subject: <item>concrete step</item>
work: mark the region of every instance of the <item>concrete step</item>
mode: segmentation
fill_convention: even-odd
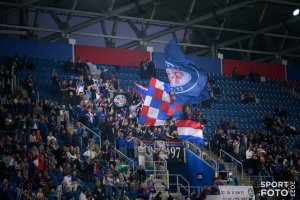
[[[179,193],[170,193],[170,194],[167,192],[162,192],[162,199],[164,200],[168,199],[169,195],[170,195],[174,198],[172,199],[179,200],[183,200],[184,198],[184,197],[181,193],[177,194]]]
[[[214,159],[215,160],[216,160],[221,163],[227,168],[224,169],[228,172],[234,172],[234,176],[236,176],[240,184],[245,183],[245,184],[249,182],[247,182],[242,180],[242,173],[238,172],[234,166],[230,163],[226,162],[221,158],[220,158],[217,156],[213,154],[210,154],[210,157]],[[209,155],[209,152],[206,150],[204,150],[205,154]],[[221,180],[224,181],[228,181],[226,180]],[[245,176],[246,180],[249,180],[246,178]]]
[[[162,199],[165,200],[169,197],[169,193],[170,192],[166,191],[165,192],[166,186],[161,183],[165,183],[163,182],[165,181],[158,179],[157,178],[154,184],[154,186],[157,192],[160,192],[158,191],[162,192]],[[179,200],[183,200],[184,198],[181,193],[170,193],[174,199]]]

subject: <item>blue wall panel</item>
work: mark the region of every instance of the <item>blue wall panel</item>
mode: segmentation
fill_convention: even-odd
[[[209,57],[190,56],[186,56],[187,59],[192,61],[196,63],[198,66],[202,68],[209,73],[220,74],[221,74],[221,61],[222,60]],[[164,53],[154,52],[152,55],[153,60],[156,65],[157,68],[164,68],[165,64],[164,63],[165,60]]]
[[[215,171],[205,163],[201,160],[196,157],[193,153],[188,150],[186,150],[186,157],[190,184],[193,185],[208,186],[213,184],[213,179],[215,176]],[[203,179],[201,180],[197,180],[197,174],[199,174],[200,172],[203,176]]]
[[[168,164],[168,169],[170,174],[181,174],[184,178],[188,180],[191,186],[209,186],[213,184],[213,179],[215,176],[215,171],[205,163],[188,150],[186,150],[186,163],[184,164],[179,164],[174,167],[175,166],[169,165]],[[202,180],[198,180],[196,176],[200,173],[204,175]],[[170,177],[170,181],[171,183],[176,181],[176,177]]]
[[[68,44],[57,43],[51,42],[46,42],[31,40],[24,40],[14,39],[4,38],[0,38],[0,55],[5,56],[12,56],[16,53],[18,53],[20,57],[21,56],[26,55],[30,58],[40,59],[59,60],[67,60],[72,57],[72,46]]]
[[[294,66],[288,65],[287,68],[287,80],[292,80],[292,81],[296,80],[300,80],[300,66]]]

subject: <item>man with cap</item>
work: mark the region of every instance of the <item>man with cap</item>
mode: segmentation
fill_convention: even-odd
[[[236,177],[234,176],[232,172],[229,172],[228,177],[228,179],[227,184],[230,185],[238,185],[238,182]]]

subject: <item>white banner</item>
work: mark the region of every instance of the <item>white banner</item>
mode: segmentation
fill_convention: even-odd
[[[252,186],[219,186],[221,200],[255,200],[255,196],[254,191]]]

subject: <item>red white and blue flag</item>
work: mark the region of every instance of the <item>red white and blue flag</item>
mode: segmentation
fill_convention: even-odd
[[[157,126],[164,125],[165,122],[168,117],[168,112],[170,108],[170,101],[171,103],[169,91],[170,93],[170,85],[167,83],[162,82],[154,78],[151,78],[150,82],[144,102],[140,115],[139,120],[139,124],[141,124],[149,126]]]
[[[200,122],[195,122],[191,120],[176,120],[177,131],[178,133],[178,138],[182,140],[186,140],[192,142],[196,142],[202,144],[204,144],[205,143],[203,135],[203,127]]]
[[[147,96],[148,87],[143,85],[136,81],[134,81],[134,88],[135,92],[137,92],[143,100],[144,101],[145,99],[146,94]]]

